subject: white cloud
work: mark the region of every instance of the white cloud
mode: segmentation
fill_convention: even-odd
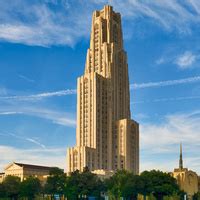
[[[199,15],[200,13],[200,2],[197,0],[189,0],[189,2],[190,2],[192,6]]]
[[[181,69],[187,69],[193,67],[192,65],[194,64],[197,58],[197,56],[191,52],[189,51],[187,51],[177,57],[175,61],[175,62],[179,67]]]
[[[141,160],[140,159],[141,170],[159,169],[165,171],[172,171],[176,167],[178,167],[179,151],[179,145],[181,141],[183,144],[183,150],[184,166],[197,172],[200,173],[200,157],[198,153],[200,150],[200,140],[199,136],[200,128],[199,126],[200,122],[200,111],[199,110],[189,113],[184,113],[174,114],[166,116],[165,120],[161,124],[155,123],[147,123],[141,125],[140,148],[141,148],[140,152]],[[66,165],[66,150],[65,148],[27,149],[23,149],[7,146],[0,146],[0,169],[2,169],[9,163],[14,161],[19,162],[51,166],[55,165],[64,169]]]
[[[54,0],[49,0],[41,1],[37,0],[33,2],[22,0],[16,0],[15,2],[8,0],[0,2],[0,38],[7,41],[32,45],[48,46],[53,45],[67,45],[72,46],[82,38],[88,38],[91,21],[92,12],[98,7],[103,7],[104,4],[110,4],[114,6],[114,10],[121,12],[124,18],[130,26],[129,20],[133,21],[139,19],[146,18],[151,19],[154,23],[159,25],[168,31],[177,30],[181,33],[191,33],[191,24],[198,24],[200,19],[199,6],[198,0],[191,0],[186,2],[185,5],[177,0],[149,1],[141,1],[133,0],[129,1],[105,0],[98,1],[94,0],[86,1],[76,1],[76,3],[65,0],[60,1]]]
[[[190,25],[193,24],[197,24],[200,18],[200,17],[199,13],[193,12],[191,12],[192,8],[194,12],[194,4],[193,4],[189,1],[185,2],[185,4],[182,2],[177,0],[173,0],[151,1],[139,1],[135,0],[125,1],[121,1],[113,0],[111,4],[116,8],[116,10],[120,11],[125,18],[125,19],[129,19],[132,20],[140,18],[140,19],[145,17],[149,19],[152,19],[153,22],[158,24],[166,30],[170,31],[173,30],[178,30],[179,33],[190,33],[191,29]],[[195,4],[199,0],[194,0]]]
[[[15,133],[5,132],[7,133],[1,132],[0,133],[1,136],[11,137],[12,139],[14,138],[19,139],[23,141],[27,142],[27,141],[36,145],[40,147],[45,149],[46,147],[45,145],[38,141],[38,138],[37,140],[33,138],[29,138],[24,136],[19,135]]]
[[[9,146],[4,146],[0,145],[0,156],[1,154],[0,161],[0,171],[3,171],[4,167],[5,167],[12,162],[19,162],[28,164],[32,164],[48,166],[56,166],[65,169],[66,163],[65,164],[66,160],[65,158],[66,154],[66,149],[64,148],[56,148],[36,149],[38,148],[30,149],[22,149]]]
[[[70,3],[68,7],[66,1],[57,1],[57,3],[54,1],[41,1],[37,0],[33,2],[22,0],[17,0],[13,2],[7,1],[0,2],[0,39],[16,43],[22,43],[28,45],[50,46],[51,45],[67,45],[72,46],[82,37],[89,37],[88,30],[90,23],[91,13],[85,10],[80,7],[81,11],[77,7],[73,7]]]
[[[162,102],[177,101],[191,100],[200,99],[200,96],[198,95],[194,96],[188,96],[176,97],[172,97],[168,98],[170,97],[165,98],[161,98],[151,99],[139,101],[135,101],[131,102],[131,104],[135,104],[148,103],[153,103]]]
[[[41,147],[45,149],[47,147],[45,145],[36,140],[32,138],[25,138],[26,140],[40,146]]]
[[[0,112],[0,115],[10,115],[23,114],[21,112],[9,111],[2,111],[4,112]]]
[[[72,115],[66,112],[64,112],[48,109],[39,107],[27,106],[22,106],[14,105],[16,106],[9,105],[11,106],[1,106],[0,109],[0,115],[17,115],[19,114],[24,115],[37,117],[51,121],[53,123],[58,124],[63,126],[74,127],[76,126],[76,121]]]
[[[5,96],[6,93],[3,94],[5,95],[0,96],[0,100],[6,101],[4,100],[13,101],[36,101],[41,100],[46,98],[64,96],[77,94],[77,90],[75,89],[68,89],[66,90],[62,90],[51,92],[46,92],[37,94],[20,96],[21,95],[17,95]],[[200,76],[195,76],[186,78],[182,79],[170,80],[156,82],[138,83],[130,84],[130,89],[141,89],[148,88],[163,87],[176,85],[187,84],[195,83],[200,82]]]
[[[150,88],[159,87],[170,86],[184,84],[188,84],[198,82],[200,82],[200,76],[193,76],[195,77],[190,77],[182,79],[171,80],[156,82],[152,82],[144,83],[136,84],[138,83],[132,84],[130,85],[130,89],[135,89]]]
[[[163,64],[164,62],[165,64],[165,59],[162,57],[160,58],[157,60],[156,59],[156,64],[159,65]]]
[[[18,74],[18,77],[28,82],[32,83],[36,82],[34,80],[27,77],[21,74]]]
[[[3,87],[0,86],[0,97],[3,96],[7,95],[7,89]]]
[[[200,139],[199,135],[200,131],[200,111],[198,110],[190,113],[174,114],[166,116],[164,121],[160,124],[156,123],[147,123],[141,125],[141,149],[142,155],[141,165],[143,170],[148,167],[148,162],[154,164],[149,167],[159,168],[158,167],[167,171],[173,170],[172,169],[177,166],[171,165],[177,163],[178,163],[179,147],[180,142],[183,142],[184,156],[185,167],[186,166],[200,173],[200,157],[198,153],[196,153],[200,151]],[[192,158],[199,161],[197,162],[190,162]]]
[[[66,89],[68,90],[63,90],[52,92],[48,92],[31,95],[21,96],[15,95],[17,96],[0,96],[0,100],[9,100],[26,101],[35,101],[50,97],[61,96],[71,95],[76,94],[76,90],[74,89]]]

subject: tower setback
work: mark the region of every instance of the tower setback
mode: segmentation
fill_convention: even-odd
[[[121,17],[119,13],[114,12],[111,6],[104,6],[104,10],[93,12],[90,43],[90,47],[87,51],[87,54],[84,75],[78,78],[77,89],[77,118],[76,141],[76,146],[68,149],[67,154],[68,172],[72,172],[76,170],[82,171],[86,166],[92,171],[96,170],[115,171],[118,169],[125,169],[133,172],[139,174],[139,124],[135,121],[131,119],[130,108],[130,102],[129,81],[128,72],[127,55],[123,48],[123,42],[121,22]]]

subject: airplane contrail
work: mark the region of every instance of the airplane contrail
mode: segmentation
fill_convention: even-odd
[[[189,78],[171,80],[155,82],[139,83],[130,84],[130,90],[134,90],[150,88],[155,88],[171,86],[178,85],[186,84],[190,84],[200,82],[200,76],[194,76],[192,77],[187,77]],[[46,92],[37,94],[20,96],[21,95],[4,96],[0,96],[0,100],[10,100],[29,101],[40,100],[45,98],[49,98],[51,97],[73,95],[77,94],[77,90],[75,89],[69,89],[65,90],[61,90],[52,92]]]

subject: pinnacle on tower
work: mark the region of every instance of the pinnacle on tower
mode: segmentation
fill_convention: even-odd
[[[182,143],[180,143],[180,152],[179,165],[179,169],[183,169],[183,165],[182,152]]]

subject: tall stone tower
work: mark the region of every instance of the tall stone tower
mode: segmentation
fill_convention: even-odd
[[[133,172],[139,174],[139,124],[130,118],[130,104],[129,83],[127,59],[127,55],[123,48],[123,42],[121,22],[121,17],[119,13],[114,13],[112,6],[106,6],[100,11],[96,11],[93,13],[91,33],[90,46],[87,53],[84,75],[78,78],[77,89],[77,119],[76,142],[76,146],[67,150],[68,173],[79,169],[81,172],[86,165],[92,171],[96,170],[115,171],[118,169],[125,169]]]

